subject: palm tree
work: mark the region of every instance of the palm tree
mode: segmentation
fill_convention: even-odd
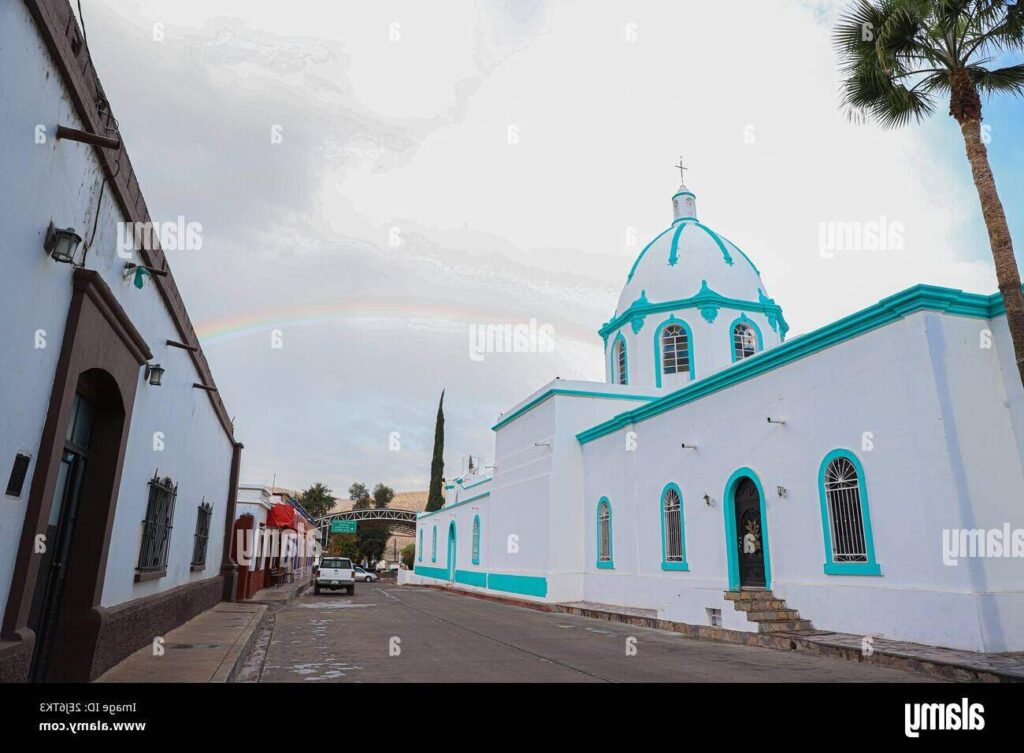
[[[1024,0],[1012,4],[1003,0],[856,0],[855,5],[841,16],[834,33],[834,43],[840,55],[843,75],[843,106],[853,120],[872,120],[889,129],[924,119],[933,113],[937,96],[949,97],[949,114],[959,123],[987,229],[1020,377],[1024,384],[1024,297],[1004,210],[996,189],[981,128],[982,112],[981,94],[1024,94],[1024,64],[992,67],[999,54],[1024,52]]]

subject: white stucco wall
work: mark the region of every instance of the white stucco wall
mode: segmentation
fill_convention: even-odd
[[[44,234],[51,220],[59,227],[72,226],[89,241],[103,177],[91,146],[53,138],[57,124],[83,128],[23,2],[0,3],[0,28],[4,28],[4,42],[0,47],[0,76],[6,104],[0,111],[0,130],[11,137],[0,141],[4,201],[0,202],[0,226],[3,230],[5,271],[0,278],[0,350],[5,356],[0,385],[5,430],[0,437],[0,470],[5,479],[16,452],[27,452],[34,459],[20,498],[5,497],[0,512],[0,604],[6,604],[36,458],[71,297],[72,266],[53,262],[43,251]],[[139,379],[111,539],[102,603],[109,606],[219,573],[233,447],[205,393],[190,386],[200,380],[187,351],[166,347],[166,339],[181,339],[152,280],[139,291],[121,276],[124,260],[116,255],[116,223],[123,220],[108,186],[85,267],[99,272],[153,352],[153,361],[166,367],[162,387],[152,387]],[[167,577],[143,584],[133,583],[141,528],[148,497],[147,482],[157,470],[179,483]],[[197,507],[204,499],[214,506],[205,572],[189,572]],[[46,143],[33,143],[37,125],[46,126]],[[153,450],[153,433],[163,432],[164,450]],[[34,340],[38,331],[45,333],[45,347],[36,349]]]
[[[820,628],[987,651],[1024,648],[1020,560],[970,560],[952,568],[942,563],[943,528],[1021,526],[1024,481],[1009,419],[997,348],[979,350],[978,333],[987,321],[927,313],[920,313],[633,426],[639,446],[636,452],[624,452],[622,430],[586,445],[586,599],[656,609],[666,618],[692,623],[707,623],[706,608],[721,608],[725,627],[753,629],[721,596],[727,585],[724,485],[734,470],[748,466],[758,475],[765,492],[772,590]],[[881,564],[882,576],[825,575],[818,478],[821,460],[836,447],[853,451],[864,465],[877,562]],[[670,480],[682,488],[689,572],[661,572],[659,493]],[[596,568],[596,503],[604,495],[613,502],[614,571]],[[767,415],[785,419],[785,425],[767,424]],[[865,449],[864,434],[868,432],[874,449]],[[697,445],[697,450],[682,450],[682,442]],[[785,499],[776,494],[780,485],[788,490]]]

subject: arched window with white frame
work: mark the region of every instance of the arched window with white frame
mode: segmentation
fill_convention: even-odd
[[[823,460],[819,475],[819,479],[826,558],[825,569],[826,574],[849,574],[880,575],[880,568],[875,559],[864,471],[859,459],[851,452],[844,450],[835,450]]]
[[[733,340],[733,361],[739,361],[756,354],[759,350],[758,337],[757,333],[754,328],[749,323],[741,322],[734,325],[732,332]]]
[[[671,324],[662,330],[661,338],[662,358],[662,374],[691,373],[690,345],[688,332],[679,324]]]
[[[612,379],[613,383],[624,385],[628,384],[628,358],[625,340],[620,333],[616,338],[612,351]]]

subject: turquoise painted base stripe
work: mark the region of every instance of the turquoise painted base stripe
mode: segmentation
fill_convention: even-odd
[[[496,591],[539,597],[545,597],[547,593],[547,582],[545,577],[460,570],[455,571],[455,582]],[[448,581],[448,570],[443,568],[421,567],[417,566],[414,571],[417,575],[440,580]]]
[[[546,578],[537,576],[529,576],[491,573],[487,575],[487,589],[539,597],[545,597],[547,593],[547,585]]]
[[[478,587],[486,587],[487,581],[487,573],[476,571],[456,570],[455,575],[455,582]]]
[[[448,580],[448,572],[446,568],[441,568],[422,566],[418,566],[413,570],[417,575],[444,580]]]

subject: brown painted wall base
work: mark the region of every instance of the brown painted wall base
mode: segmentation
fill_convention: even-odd
[[[218,576],[177,587],[161,593],[138,599],[110,608],[99,607],[94,610],[100,618],[100,629],[90,679],[92,680],[159,636],[164,636],[173,629],[221,601],[224,587],[223,577]]]
[[[91,610],[87,623],[80,628],[95,634],[96,646],[88,671],[88,680],[93,680],[143,646],[150,645],[155,637],[164,636],[173,629],[221,601],[224,588],[224,577],[218,576],[180,586],[161,593],[141,598],[110,608],[96,607]],[[21,641],[12,640],[0,642],[0,682],[24,682],[28,675],[34,639],[32,631],[25,629]]]

